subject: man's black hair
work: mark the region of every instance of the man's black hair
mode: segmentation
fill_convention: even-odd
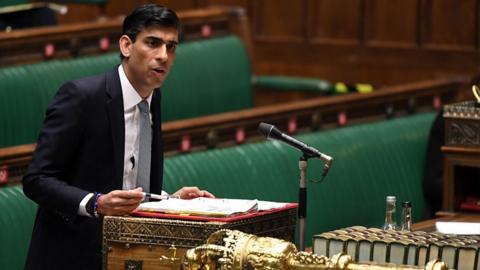
[[[138,7],[130,14],[124,19],[123,26],[123,30],[122,35],[127,35],[134,43],[136,40],[136,38],[139,32],[148,27],[153,26],[171,27],[176,29],[180,37],[181,28],[181,24],[180,20],[177,15],[174,11],[166,7],[153,4],[146,4]],[[124,57],[121,53],[120,56],[122,60]]]

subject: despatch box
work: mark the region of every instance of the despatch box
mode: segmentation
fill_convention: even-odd
[[[116,217],[106,216],[103,222],[103,268],[108,270],[141,269],[147,270],[156,269],[177,269],[180,264],[180,260],[184,255],[187,249],[204,244],[210,234],[221,229],[234,229],[253,234],[278,238],[293,242],[295,230],[297,204],[292,203],[278,209],[223,218],[212,218],[193,216],[183,216],[155,213],[140,213],[141,216]]]
[[[444,111],[443,116],[445,120],[445,145],[450,146],[480,147],[480,106],[474,101],[467,101],[465,102],[457,103],[444,106]]]

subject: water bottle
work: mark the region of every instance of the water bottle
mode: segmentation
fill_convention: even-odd
[[[402,213],[401,230],[410,231],[411,231],[412,217],[412,208],[411,210],[412,205],[410,201],[404,201],[402,205]]]
[[[396,197],[394,196],[387,196],[386,199],[386,203],[385,222],[383,228],[385,230],[396,230],[397,227],[395,219],[396,205]]]

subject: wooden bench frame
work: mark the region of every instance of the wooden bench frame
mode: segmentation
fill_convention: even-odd
[[[118,41],[122,30],[123,16],[94,22],[70,24],[18,30],[0,33],[0,66],[38,62],[53,58],[57,59],[104,53],[105,52],[118,51]],[[252,53],[248,21],[245,11],[241,8],[227,7],[211,7],[197,10],[185,10],[178,13],[183,25],[182,41],[194,40],[230,34],[234,34],[243,39],[251,57]],[[107,42],[105,47],[100,46],[100,42]]]
[[[169,122],[162,124],[166,155],[173,155],[181,152],[182,138],[188,135],[192,151],[203,150],[210,147],[231,145],[239,143],[236,139],[236,135],[239,130],[244,133],[247,141],[255,141],[259,139],[257,129],[259,122],[267,122],[273,124],[286,131],[290,129],[289,125],[294,124],[299,131],[335,128],[343,125],[338,118],[346,117],[349,124],[367,122],[419,111],[428,111],[440,109],[441,104],[450,103],[457,99],[457,95],[464,84],[469,82],[468,78],[455,77],[444,79],[437,79],[382,88],[368,94],[352,94],[340,96],[320,97],[308,100],[279,104],[197,118]]]

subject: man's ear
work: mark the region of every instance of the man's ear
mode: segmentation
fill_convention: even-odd
[[[131,47],[133,43],[131,39],[126,35],[122,35],[119,40],[119,47],[121,52],[123,56],[127,58],[130,56],[131,48]]]

